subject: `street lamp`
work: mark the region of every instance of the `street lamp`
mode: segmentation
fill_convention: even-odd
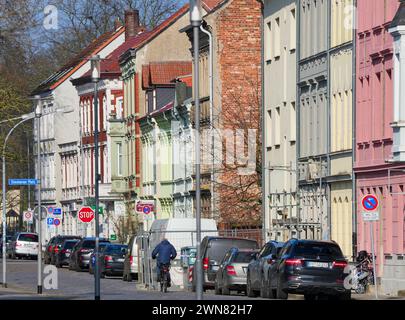
[[[100,288],[99,259],[99,236],[100,232],[99,227],[99,179],[100,181],[99,173],[98,157],[99,159],[98,139],[98,83],[100,79],[100,69],[101,59],[99,55],[95,55],[90,59],[91,63],[91,67],[92,81],[94,84],[94,113],[95,117],[94,136],[95,160],[95,234],[96,232],[95,242],[95,300],[100,300]]]
[[[195,161],[196,183],[196,255],[197,255],[195,263],[196,279],[196,292],[197,300],[202,300],[203,298],[202,264],[201,255],[201,197],[200,174],[200,110],[199,87],[199,37],[200,27],[202,23],[201,10],[201,0],[190,0],[190,21],[193,28],[193,39],[194,61],[194,77],[193,82],[194,90],[195,114]]]
[[[38,255],[37,259],[38,263],[37,274],[38,272],[37,294],[42,294],[42,234],[41,197],[41,162],[40,164],[41,158],[41,153],[40,149],[41,139],[41,128],[40,130],[42,111],[42,102],[40,96],[35,96],[34,98],[36,102],[35,115],[36,120],[37,118],[37,173],[38,185],[37,189],[38,195],[38,204],[39,212],[37,221],[38,243]]]
[[[6,220],[6,147],[8,139],[16,128],[23,123],[34,118],[35,114],[33,113],[24,115],[8,120],[2,122],[10,121],[19,119],[20,120],[8,133],[6,137],[3,145],[2,158],[2,204],[3,210],[2,221],[3,226],[2,247],[2,260],[3,282],[3,287],[7,289],[6,270],[6,233],[7,229]]]

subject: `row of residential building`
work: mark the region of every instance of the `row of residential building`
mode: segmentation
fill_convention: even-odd
[[[202,217],[216,219],[220,228],[261,228],[266,239],[285,240],[291,237],[337,241],[348,258],[362,250],[370,250],[369,223],[362,220],[361,200],[365,194],[375,194],[380,200],[380,220],[373,225],[377,252],[378,274],[388,291],[405,286],[404,256],[405,244],[404,210],[405,100],[403,86],[405,77],[405,1],[387,0],[202,0],[203,22],[200,33],[200,88],[202,130],[220,132],[219,140],[209,137],[202,145],[205,156],[202,166]],[[67,114],[50,113],[42,117],[41,151],[42,161],[42,200],[47,206],[63,206],[63,222],[59,230],[47,230],[48,238],[55,232],[89,235],[94,233],[94,226],[77,222],[77,210],[84,205],[91,205],[94,200],[94,85],[91,80],[89,57],[96,55],[101,56],[101,79],[98,85],[98,114],[100,126],[100,201],[103,208],[102,233],[107,237],[125,227],[131,233],[140,227],[147,230],[153,218],[194,218],[195,206],[193,68],[193,36],[187,4],[152,31],[140,26],[138,11],[126,11],[124,24],[98,38],[56,73],[42,83],[33,93],[44,98],[45,113],[62,106],[73,106],[74,112]],[[253,169],[243,175],[239,169],[249,167],[249,146],[223,151],[224,143],[239,141],[236,129],[256,129]],[[136,211],[140,202],[154,204],[153,216]]]

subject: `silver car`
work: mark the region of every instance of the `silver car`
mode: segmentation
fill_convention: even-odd
[[[253,260],[254,256],[255,256],[259,250],[231,248],[225,255],[220,265],[216,275],[215,284],[215,293],[220,294],[229,295],[231,290],[235,290],[239,292],[246,291],[247,279],[247,271],[249,263]]]
[[[13,238],[10,245],[8,254],[9,258],[16,259],[25,257],[30,258],[37,258],[38,254],[38,233],[31,233],[23,232],[21,233],[17,233]]]

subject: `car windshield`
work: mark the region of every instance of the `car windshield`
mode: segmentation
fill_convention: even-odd
[[[330,257],[334,259],[344,259],[342,252],[338,246],[333,244],[325,243],[298,243],[295,247],[294,251],[294,255],[297,256],[307,257],[311,258],[316,257]]]
[[[66,241],[64,245],[64,248],[67,249],[72,249],[78,241]]]
[[[232,248],[247,249],[257,249],[258,245],[256,241],[251,240],[237,239],[215,239],[210,242],[210,246],[207,251],[206,256],[210,259],[218,262],[222,261],[223,258],[227,251],[228,251]]]
[[[127,245],[110,245],[106,247],[104,251],[109,254],[122,254],[126,253],[126,251],[128,247]]]
[[[236,253],[235,257],[233,258],[233,262],[240,263],[248,263],[253,259],[252,256],[255,252],[253,251],[249,252],[240,252]]]
[[[95,247],[95,240],[85,240],[83,243],[82,248],[90,249],[94,249]],[[99,245],[101,245],[101,243],[108,243],[108,242],[103,240],[99,240]]]
[[[18,241],[33,242],[38,242],[38,235],[34,234],[20,234],[18,238]]]

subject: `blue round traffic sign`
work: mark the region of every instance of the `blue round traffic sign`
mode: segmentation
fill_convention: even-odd
[[[148,214],[152,211],[151,210],[149,206],[145,206],[143,209],[143,213]]]
[[[54,220],[54,224],[55,226],[59,226],[61,222],[60,219],[55,218]]]
[[[364,210],[369,211],[373,211],[377,209],[379,205],[379,202],[376,196],[372,195],[365,195],[367,196],[363,197],[362,204]]]
[[[48,213],[52,214],[53,212],[53,207],[48,207]]]

